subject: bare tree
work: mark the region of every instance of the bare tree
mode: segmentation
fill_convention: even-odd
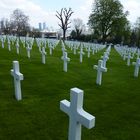
[[[0,28],[2,33],[6,34],[10,34],[10,21],[9,23],[8,19],[4,18],[2,18],[0,22]]]
[[[74,13],[71,8],[67,9],[66,8],[62,8],[60,12],[60,14],[57,10],[56,12],[56,16],[61,22],[61,24],[58,24],[61,28],[63,31],[63,42],[65,40],[66,36],[66,32],[68,28],[70,28],[69,24],[72,22],[69,22],[69,20],[72,14]]]
[[[19,32],[25,32],[29,29],[29,25],[28,20],[29,22],[29,17],[24,14],[20,9],[16,9],[16,11],[15,9],[11,15],[11,27],[14,29],[12,30],[16,30],[18,35],[21,33]]]

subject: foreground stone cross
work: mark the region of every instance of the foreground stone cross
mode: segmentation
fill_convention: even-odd
[[[46,62],[46,54],[45,49],[46,48],[42,47],[42,52],[41,50],[42,58],[42,63],[45,64]]]
[[[102,72],[107,72],[107,68],[103,67],[103,61],[101,60],[98,61],[98,66],[96,65],[94,65],[94,69],[98,70],[97,71],[96,84],[101,85],[102,79]]]
[[[70,91],[70,101],[72,102],[70,102],[66,100],[62,100],[60,103],[60,109],[65,112],[65,113],[69,115],[69,131],[68,140],[81,140],[81,125],[85,126],[86,128],[90,129],[95,126],[95,117],[91,115],[83,110],[83,90],[81,90],[77,88],[72,88]]]
[[[67,57],[67,52],[64,52],[62,57],[60,58],[64,61],[63,66],[63,71],[67,72],[67,62],[70,61],[70,58]]]
[[[134,65],[135,65],[134,76],[134,77],[138,77],[140,64],[140,58],[137,58],[136,62],[131,63]]]
[[[19,65],[18,61],[13,61],[13,69],[11,70],[11,74],[14,78],[15,93],[15,96],[17,100],[21,100],[22,99],[21,90],[21,86],[20,81],[23,80],[23,73],[22,75],[19,71]]]

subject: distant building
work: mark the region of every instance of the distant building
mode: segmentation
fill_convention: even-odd
[[[41,31],[43,39],[44,38],[57,38],[58,36],[58,32],[56,31],[52,31],[48,29],[45,29]]]
[[[42,23],[39,23],[39,29],[41,32],[42,28]]]
[[[47,23],[43,22],[43,30],[47,29],[46,28],[46,24]]]

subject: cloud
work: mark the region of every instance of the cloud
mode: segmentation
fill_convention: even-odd
[[[29,16],[30,20],[31,27],[32,26],[38,27],[38,23],[41,22],[47,22],[47,21],[53,26],[56,21],[54,20],[56,20],[54,12],[48,12],[43,9],[38,5],[29,0],[8,0],[2,1],[0,0],[0,18],[5,17],[9,19],[10,17],[10,16],[14,10],[18,8],[22,10],[25,14]]]
[[[75,12],[74,18],[79,18],[83,20],[85,24],[87,24],[89,16],[92,11],[92,5],[94,1],[95,0],[88,0],[84,1],[82,5],[81,4],[79,8],[77,8],[77,10]]]
[[[124,9],[125,11],[129,11],[129,14],[128,19],[129,19],[131,23],[135,23],[137,18],[140,17],[139,11],[140,7],[140,3],[139,0],[121,0],[122,5],[123,3]]]
[[[52,0],[47,1],[39,0],[0,0],[0,19],[3,17],[10,18],[10,13],[11,15],[13,11],[18,8],[22,10],[25,14],[29,16],[31,26],[38,27],[38,23],[41,22],[46,22],[47,26],[52,26],[55,28],[59,28],[58,24],[59,20],[56,18],[55,13],[56,15],[55,11],[58,10],[58,11],[63,7],[71,7],[74,12],[74,13],[71,18],[71,19],[75,18],[79,18],[82,19],[85,24],[89,21],[88,20],[89,16],[92,11],[92,5],[94,1],[95,0],[61,0],[61,3],[60,1]],[[128,17],[131,22],[135,22],[137,17],[140,16],[138,12],[140,8],[140,4],[139,0],[120,0],[121,2],[124,6],[125,12],[127,9],[130,13],[130,15]]]

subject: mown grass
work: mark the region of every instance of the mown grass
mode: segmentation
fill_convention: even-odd
[[[103,78],[102,85],[98,87],[95,83],[96,79],[96,72],[93,68],[93,65],[96,64],[103,53],[105,49],[88,58],[86,53],[82,63],[79,62],[79,54],[75,55],[68,48],[68,55],[71,59],[68,65],[68,73],[63,72],[63,63],[61,59],[62,54],[60,45],[58,45],[54,51],[52,56],[49,55],[49,51],[47,47],[47,57],[46,64],[41,64],[41,55],[38,51],[36,44],[34,44],[31,54],[31,59],[28,59],[25,48],[20,47],[20,55],[16,54],[14,45],[11,52],[8,51],[7,44],[5,44],[5,48],[3,50],[0,44],[0,140],[67,140],[68,130],[68,116],[64,113],[60,111],[59,106],[61,100],[65,99],[69,100],[70,96],[69,92],[70,88],[77,87],[84,90],[84,109],[88,112],[96,117],[96,127],[90,130],[83,127],[82,132],[82,140],[139,140],[140,136],[140,76],[137,78],[133,78],[134,66],[128,67],[116,51],[112,47],[110,58],[107,63],[108,72],[103,74]],[[20,71],[24,74],[24,79],[22,82],[22,86],[23,100],[19,102],[15,100],[14,95],[13,78],[10,74],[10,69],[12,69],[12,60],[18,60],[20,64]]]

